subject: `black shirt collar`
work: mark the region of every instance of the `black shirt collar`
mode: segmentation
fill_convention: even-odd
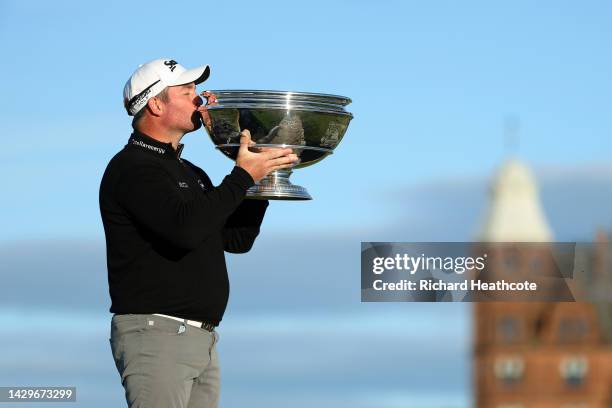
[[[128,145],[148,152],[153,154],[162,156],[166,158],[180,158],[184,144],[179,143],[178,147],[175,151],[171,143],[163,143],[135,129],[128,141]]]

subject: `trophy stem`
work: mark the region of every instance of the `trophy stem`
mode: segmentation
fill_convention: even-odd
[[[312,198],[304,187],[292,184],[289,180],[292,170],[290,169],[282,169],[273,171],[253,186],[247,190],[246,198],[255,199],[292,200],[310,200]]]

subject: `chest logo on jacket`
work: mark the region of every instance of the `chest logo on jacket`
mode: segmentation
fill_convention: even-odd
[[[180,188],[189,188],[189,185],[185,182],[179,181],[178,184]]]

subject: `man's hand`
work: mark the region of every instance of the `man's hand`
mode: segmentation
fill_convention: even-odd
[[[258,153],[251,152],[248,147],[254,144],[251,140],[250,132],[246,129],[241,132],[240,147],[236,161],[236,165],[247,171],[256,183],[271,172],[280,169],[291,167],[298,161],[297,155],[292,153],[292,149],[288,148],[267,148]]]

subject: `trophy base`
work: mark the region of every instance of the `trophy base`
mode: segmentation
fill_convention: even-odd
[[[311,200],[312,198],[305,188],[291,183],[289,177],[292,171],[290,170],[278,170],[271,173],[247,190],[246,197],[250,199],[273,200]]]

